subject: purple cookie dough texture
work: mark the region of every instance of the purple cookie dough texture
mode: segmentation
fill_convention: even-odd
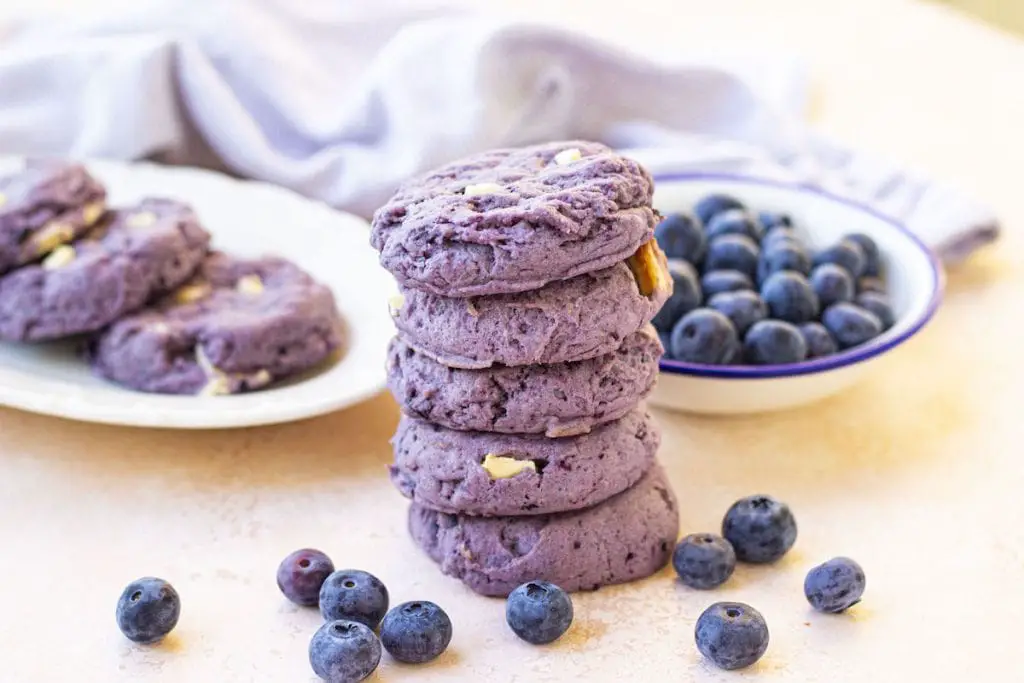
[[[569,363],[510,367],[497,365],[481,370],[464,370],[447,367],[418,352],[399,338],[393,340],[389,349],[388,382],[392,393],[406,414],[452,429],[521,434],[545,434],[552,438],[589,432],[594,426],[622,417],[647,395],[654,385],[663,348],[652,327],[647,327],[631,335],[614,352],[591,359]]]
[[[595,142],[567,141],[513,149],[499,149],[456,161],[406,183],[374,216],[370,243],[381,253],[380,260],[404,288],[421,290],[438,296],[459,297],[521,292],[540,288],[547,283],[606,268],[625,259],[652,236],[657,220],[651,206],[653,180],[642,166]],[[558,157],[559,153],[579,151],[580,159]],[[463,194],[467,187],[482,194]]]
[[[164,199],[147,199],[134,207],[107,213],[95,229],[73,244],[60,246],[41,263],[24,267],[0,278],[0,338],[32,341],[54,339],[99,330],[122,316],[143,306],[152,298],[172,289],[188,279],[195,271],[207,252],[210,236],[200,225],[194,212],[186,204]]]
[[[593,358],[614,352],[628,336],[644,327],[660,308],[672,289],[658,288],[647,297],[641,292],[636,278],[627,263],[618,263],[610,268],[551,283],[536,291],[460,299],[442,297],[415,290],[404,290],[402,303],[392,312],[400,335],[410,346],[448,366],[467,369],[487,368],[496,363],[512,366],[569,362]]]
[[[657,572],[668,562],[679,532],[677,503],[661,467],[656,465],[635,486],[595,507],[556,515],[490,518],[446,514],[413,503],[409,512],[409,529],[413,538],[441,568],[444,573],[459,578],[477,593],[492,596],[506,596],[519,585],[529,580],[548,580],[569,591],[592,590],[602,586],[641,579]]]
[[[641,410],[634,410],[619,420],[601,425],[588,434],[572,437],[554,438],[448,430],[413,418],[403,417],[393,440],[396,461],[390,469],[392,482],[407,497],[419,504],[445,512],[488,516],[545,514],[579,509],[595,505],[635,484],[652,466],[660,437],[652,419]]]
[[[107,191],[81,165],[47,161],[30,161],[22,171],[0,179],[0,275],[16,267],[38,260],[59,245],[69,243],[83,234],[103,215]]]
[[[119,321],[91,341],[90,358],[96,373],[123,385],[150,393],[222,395],[262,388],[274,380],[301,372],[322,362],[341,345],[340,321],[332,292],[289,261],[277,258],[240,260],[218,252],[208,255],[197,275],[189,283],[153,306]]]

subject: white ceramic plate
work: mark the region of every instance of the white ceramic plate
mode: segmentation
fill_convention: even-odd
[[[392,278],[378,265],[377,256],[368,243],[368,226],[365,221],[274,186],[237,180],[204,170],[96,161],[88,166],[107,186],[112,204],[126,204],[154,195],[179,199],[193,205],[217,248],[243,256],[278,255],[289,259],[332,288],[345,322],[348,342],[343,354],[302,378],[250,394],[206,398],[146,394],[122,389],[94,376],[76,354],[74,342],[34,345],[0,343],[0,405],[72,419],[121,425],[186,429],[231,428],[292,421],[336,410],[369,398],[384,388],[387,341],[394,331],[385,301],[396,290]],[[21,164],[14,158],[0,158],[0,172]]]
[[[926,326],[940,304],[944,281],[942,268],[932,252],[903,226],[867,207],[808,186],[730,175],[682,174],[656,177],[654,205],[663,215],[692,208],[706,194],[721,192],[736,197],[752,210],[781,212],[791,215],[796,228],[811,248],[821,248],[837,242],[843,235],[856,232],[868,234],[879,246],[888,293],[897,319],[893,327],[868,343],[827,357],[787,365],[765,366],[711,366],[663,359],[657,387],[650,400],[653,404],[689,412],[721,415],[765,412],[801,406],[835,394],[860,379],[880,356],[903,343]]]

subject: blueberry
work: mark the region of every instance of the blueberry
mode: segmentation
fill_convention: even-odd
[[[858,279],[857,282],[857,293],[874,292],[885,294],[887,290],[883,280],[878,277],[865,276]]]
[[[369,677],[378,666],[382,653],[380,641],[369,627],[359,622],[340,620],[333,620],[322,625],[312,638],[309,647],[309,661],[316,675],[329,683],[355,683]]]
[[[706,249],[706,238],[701,225],[693,215],[686,213],[676,213],[670,215],[662,220],[655,229],[655,237],[658,244],[669,259],[681,259],[696,265],[703,260]]]
[[[860,233],[853,233],[846,236],[842,239],[851,241],[856,243],[860,246],[865,258],[864,270],[862,274],[866,276],[878,276],[880,273],[880,251],[875,241],[868,235]]]
[[[718,213],[706,224],[705,232],[709,241],[719,237],[732,234],[737,235],[744,235],[759,243],[764,232],[756,219],[745,211],[740,209],[734,209]]]
[[[436,658],[447,649],[452,637],[452,624],[447,614],[436,604],[427,601],[405,602],[388,612],[381,624],[380,636],[383,647],[396,660],[406,663],[425,663]]]
[[[359,622],[375,630],[387,612],[389,601],[388,591],[384,585],[376,576],[360,570],[345,569],[332,572],[324,582],[319,595],[320,611],[326,621],[343,620]]]
[[[280,590],[291,601],[302,606],[316,606],[319,601],[320,590],[325,580],[334,570],[333,563],[325,553],[314,549],[301,549],[290,554],[280,564],[277,571],[277,583]]]
[[[804,339],[807,349],[807,358],[810,359],[823,357],[831,355],[838,351],[838,346],[835,340],[824,326],[817,322],[810,322],[799,325],[799,330]]]
[[[705,308],[699,308],[689,313],[677,322],[671,333],[670,345],[672,358],[682,361],[714,365],[727,364],[734,356],[735,350],[739,345],[738,335],[729,318],[716,310]]]
[[[772,317],[792,323],[801,323],[816,319],[819,312],[819,302],[814,290],[804,276],[794,271],[780,271],[769,276],[761,286],[761,295],[767,304]]]
[[[753,284],[750,278],[742,272],[735,270],[713,270],[705,273],[701,280],[701,288],[705,301],[717,294],[730,291],[753,290]]]
[[[180,617],[180,597],[174,588],[167,582],[161,579],[152,577],[143,577],[129,584],[122,593],[117,604],[116,617],[119,628],[126,637],[134,642],[148,644],[159,641],[174,629]]]
[[[875,314],[854,304],[846,302],[840,302],[826,309],[822,317],[822,322],[836,340],[840,348],[845,349],[860,345],[878,336],[882,331],[882,322]]]
[[[752,278],[755,276],[760,252],[756,243],[748,237],[743,235],[726,235],[710,241],[704,266],[706,271],[725,269],[737,270]]]
[[[805,596],[815,610],[828,613],[841,613],[861,601],[866,585],[865,573],[857,562],[845,557],[836,557],[812,569],[805,578],[804,587]]]
[[[759,221],[767,234],[778,228],[791,228],[793,224],[791,218],[788,214],[767,211],[763,211],[758,214]]]
[[[738,336],[742,337],[753,324],[766,318],[768,314],[768,307],[757,293],[749,290],[738,291],[717,294],[708,301],[708,307],[721,313],[730,319]]]
[[[853,299],[855,286],[852,278],[845,269],[834,264],[825,263],[816,267],[811,274],[810,283],[819,301],[821,308],[826,308],[834,303],[842,301],[849,301]]]
[[[743,209],[745,208],[740,201],[730,196],[722,194],[713,194],[704,197],[696,204],[693,211],[700,220],[702,224],[707,226],[713,216],[721,212],[736,209]]]
[[[765,234],[762,241],[762,249],[767,250],[774,245],[785,243],[791,243],[795,244],[806,251],[806,246],[800,238],[798,234],[793,228],[787,227],[776,227]]]
[[[735,553],[728,541],[717,535],[704,533],[690,535],[682,539],[675,548],[672,558],[672,564],[682,583],[695,589],[711,589],[723,584],[733,574],[736,563]]]
[[[670,260],[668,266],[673,282],[673,292],[652,321],[653,325],[660,331],[670,331],[675,323],[683,316],[700,305],[702,300],[702,294],[697,274],[692,265],[686,261],[676,260]]]
[[[772,242],[763,249],[758,265],[757,273],[758,281],[762,283],[774,273],[782,271],[793,271],[806,276],[811,270],[811,258],[800,243],[789,240],[778,240]]]
[[[763,616],[755,609],[743,603],[722,602],[713,604],[704,611],[697,620],[695,632],[696,644],[701,654],[721,669],[731,670],[746,668],[757,662],[764,655],[769,643],[769,632]]]
[[[807,345],[798,328],[792,324],[784,321],[771,319],[759,321],[753,325],[747,333],[744,340],[744,356],[749,363],[757,365],[772,365],[796,363],[806,359],[808,352]]]
[[[833,263],[846,269],[854,279],[860,278],[864,271],[866,259],[863,251],[859,244],[850,240],[841,240],[840,242],[817,253],[814,258],[814,265],[818,266],[824,263]]]
[[[545,581],[531,581],[516,588],[508,597],[506,607],[506,619],[509,626],[518,637],[532,644],[547,644],[561,637],[569,628],[573,620],[573,605],[569,595],[560,587]]]
[[[791,511],[787,505],[767,495],[756,495],[741,499],[732,505],[723,519],[723,536],[732,544],[738,559],[743,562],[759,564],[774,562],[781,558],[794,544],[797,536],[797,526]]]
[[[855,301],[857,305],[875,314],[881,322],[883,331],[889,329],[895,322],[895,315],[888,297],[884,293],[866,292],[858,295]]]

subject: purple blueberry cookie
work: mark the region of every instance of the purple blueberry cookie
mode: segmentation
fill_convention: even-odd
[[[539,288],[548,283],[607,268],[624,260],[652,236],[657,221],[651,206],[653,181],[641,165],[617,154],[602,144],[580,141],[567,141],[513,149],[501,149],[458,160],[404,184],[374,216],[370,243],[380,252],[381,263],[405,289],[416,289],[439,296],[460,297],[520,292]]]
[[[19,266],[39,260],[58,246],[69,243],[83,234],[103,215],[105,208],[106,190],[82,165],[39,160],[32,160],[20,172],[0,178],[0,275]]]
[[[262,388],[277,379],[290,376],[319,364],[341,345],[341,325],[332,292],[289,261],[277,258],[242,260],[215,251],[204,260],[198,273],[189,283],[145,309],[116,322],[90,341],[89,356],[96,373],[127,387],[150,392],[176,394],[226,395]]]
[[[412,537],[441,568],[444,573],[459,578],[477,593],[492,596],[506,596],[519,585],[529,580],[547,580],[569,591],[592,590],[602,586],[641,579],[655,573],[668,563],[677,538],[679,529],[677,502],[661,467],[656,464],[635,486],[595,507],[554,515],[488,518],[449,514],[413,504],[409,513],[409,528]]]
[[[642,246],[635,257],[606,269],[551,283],[536,291],[467,298],[446,298],[416,290],[405,290],[393,307],[392,313],[400,335],[414,349],[450,367],[469,369],[487,368],[496,363],[513,366],[570,362],[593,358],[614,352],[625,339],[649,323],[669,295],[672,287],[663,256],[653,241]]]
[[[587,434],[572,437],[550,438],[539,435],[512,435],[451,430],[404,416],[393,439],[395,460],[390,469],[392,481],[402,494],[419,504],[445,512],[488,516],[545,514],[579,509],[595,505],[635,484],[651,468],[661,437],[651,418],[640,408],[617,420],[600,426]]]
[[[510,367],[497,365],[481,370],[465,370],[447,367],[420,353],[399,338],[393,340],[389,349],[388,382],[392,393],[406,414],[452,429],[521,434],[545,434],[550,437],[564,437],[589,432],[592,427],[622,417],[649,393],[657,377],[659,359],[663,353],[661,342],[651,326],[627,337],[616,351],[595,358],[569,363]]]
[[[179,202],[163,199],[147,199],[134,207],[108,212],[96,227],[80,240],[58,246],[40,263],[23,267],[0,278],[0,338],[27,341],[49,340],[99,330],[121,317],[145,305],[149,300],[178,286],[192,276],[206,255],[210,237],[190,207]]]

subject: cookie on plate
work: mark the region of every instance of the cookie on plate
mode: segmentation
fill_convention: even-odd
[[[118,321],[91,340],[88,356],[96,373],[122,385],[147,392],[217,396],[244,392],[264,387],[271,382],[307,370],[328,358],[341,344],[340,321],[332,291],[293,264],[281,258],[239,259],[216,251],[208,256],[193,279],[152,306]]]
[[[40,263],[25,266],[0,278],[0,338],[25,341],[48,340],[96,331],[144,305],[155,296],[171,290],[191,277],[207,253],[210,237],[188,205],[173,200],[153,198],[145,200],[133,207],[108,212],[96,227],[82,239],[58,246]]]
[[[652,466],[661,437],[651,418],[640,408],[583,435],[559,438],[450,430],[404,416],[393,439],[395,457],[390,470],[392,482],[407,497],[419,504],[445,512],[487,516],[544,514],[578,509],[595,505],[624,490],[638,481]]]
[[[606,268],[625,259],[653,236],[656,218],[651,206],[653,183],[647,171],[636,162],[616,154],[606,146],[594,142],[567,141],[522,148],[489,151],[451,163],[406,183],[374,216],[370,243],[380,252],[381,263],[405,288],[421,290],[438,296],[459,297],[520,292],[539,288],[550,282]]]
[[[677,503],[662,468],[656,464],[635,486],[595,507],[554,515],[507,517],[478,517],[446,514],[413,503],[409,512],[409,528],[412,537],[441,568],[444,573],[459,578],[477,593],[492,596],[505,596],[522,583],[532,580],[548,580],[569,591],[592,590],[602,586],[635,580],[651,575],[666,565],[675,546],[679,529]]]
[[[466,370],[448,367],[417,351],[399,338],[393,339],[389,350],[388,383],[392,393],[406,414],[452,429],[521,434],[545,434],[550,437],[562,437],[589,432],[594,426],[622,417],[650,392],[657,377],[659,360],[664,351],[654,327],[647,325],[640,331],[628,336],[616,350],[595,358],[568,363],[508,367],[499,364],[483,370]]]
[[[509,366],[570,362],[593,358],[614,352],[625,338],[641,329],[651,320],[671,293],[672,285],[663,253],[652,239],[643,245],[629,259],[602,270],[551,283],[536,291],[465,298],[447,298],[408,288],[393,302],[392,313],[400,335],[407,344],[445,365],[466,369],[486,368],[498,363]]]
[[[28,162],[22,171],[0,178],[0,275],[22,265],[37,261],[60,245],[69,243],[85,233],[105,212],[106,190],[82,165],[54,161],[34,160]]]

